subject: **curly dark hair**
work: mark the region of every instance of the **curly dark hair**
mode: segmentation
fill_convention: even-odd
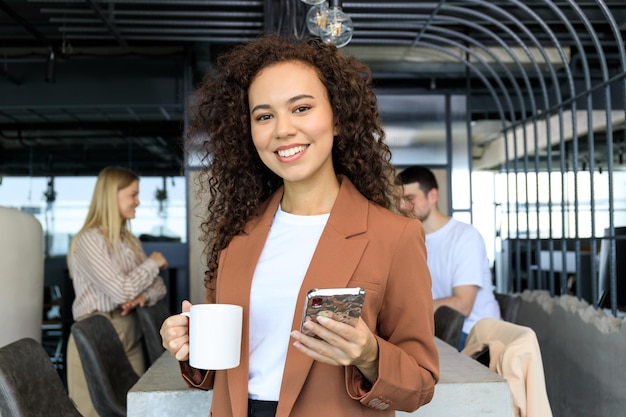
[[[201,225],[207,265],[205,284],[216,278],[219,254],[241,230],[249,219],[258,214],[259,206],[283,184],[282,179],[266,167],[258,155],[251,137],[248,88],[260,70],[273,64],[289,61],[298,61],[309,65],[316,70],[321,81],[326,88],[339,133],[334,139],[332,158],[336,174],[346,176],[366,198],[386,208],[392,207],[394,169],[390,162],[391,154],[386,142],[379,115],[376,96],[372,88],[372,75],[368,67],[354,58],[343,56],[334,45],[325,44],[318,39],[298,39],[274,34],[264,36],[246,44],[237,46],[218,58],[215,67],[210,69],[196,92],[190,114],[188,139],[199,143],[204,168],[199,190],[206,198],[208,215]]]

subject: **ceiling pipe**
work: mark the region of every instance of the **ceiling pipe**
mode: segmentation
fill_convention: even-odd
[[[88,5],[96,14],[109,31],[115,38],[122,47],[127,47],[128,45],[126,41],[116,27],[102,11],[98,5],[92,0],[85,0]]]
[[[40,41],[43,45],[48,46],[52,46],[52,41],[50,40],[28,21],[12,9],[4,0],[0,0],[0,9],[4,11],[8,16],[21,26],[34,37]]]
[[[152,6],[155,5],[165,5],[169,4],[174,5],[216,6],[261,6],[263,0],[107,0],[101,2],[113,5],[114,4],[139,4]],[[40,3],[61,3],[66,5],[73,4],[83,4],[85,0],[39,0]]]
[[[115,16],[161,16],[179,17],[210,18],[259,18],[264,16],[263,12],[249,12],[244,11],[240,12],[200,11],[187,11],[169,10],[165,11],[153,10],[115,10]],[[71,15],[92,15],[91,11],[84,9],[41,8],[41,14],[51,14],[49,15],[60,14],[64,16]],[[58,22],[63,22],[63,18],[51,18]]]

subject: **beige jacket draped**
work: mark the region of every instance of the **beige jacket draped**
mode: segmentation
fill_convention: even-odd
[[[289,345],[276,417],[317,415],[324,416],[394,416],[394,410],[412,411],[431,400],[439,374],[438,355],[434,340],[433,308],[430,275],[427,267],[424,232],[421,223],[396,214],[365,199],[347,178],[342,178],[340,190],[301,287],[297,300],[304,300],[306,292],[311,288],[362,287],[367,293],[361,317],[376,336],[379,346],[379,377],[372,386],[355,367],[330,366],[313,360]],[[237,368],[205,373],[189,366],[187,362],[181,362],[183,376],[189,385],[204,389],[213,389],[212,417],[247,417],[250,288],[254,272],[284,190],[279,189],[268,201],[259,216],[251,220],[220,255],[219,269],[216,281],[207,289],[206,301],[242,305],[244,310],[241,362]],[[304,303],[297,302],[293,319],[292,329],[299,329]]]
[[[488,347],[490,359],[489,368],[505,378],[511,390],[512,400],[512,417],[552,417],[551,407],[548,399],[540,347],[534,330],[529,327],[491,318],[483,318],[477,322],[468,336],[466,345],[462,352],[471,357]]]

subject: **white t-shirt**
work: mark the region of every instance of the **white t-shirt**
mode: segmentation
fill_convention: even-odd
[[[463,223],[451,218],[442,228],[432,233],[426,234],[426,243],[428,256],[427,261],[431,275],[433,299],[437,299],[452,296],[452,291],[454,287],[465,285],[475,285],[479,287],[472,311],[465,320],[463,328],[463,333],[468,333],[478,320],[485,317],[500,319],[500,313],[499,306],[493,292],[492,276],[490,270],[484,240],[478,231],[471,225]]]
[[[296,299],[322,232],[330,214],[310,216],[293,215],[285,212],[279,207],[275,216],[267,239],[255,270],[251,288],[250,307],[250,353],[248,394],[251,399],[270,401],[278,401],[288,346],[291,342],[290,336],[296,303],[305,301]]]

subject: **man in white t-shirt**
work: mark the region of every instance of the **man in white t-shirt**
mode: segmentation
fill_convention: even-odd
[[[432,288],[435,310],[442,305],[446,305],[464,314],[466,318],[464,324],[459,350],[463,348],[466,338],[474,324],[480,319],[487,317],[500,319],[500,309],[494,294],[491,274],[484,241],[480,234],[472,225],[460,222],[441,213],[438,208],[439,188],[435,177],[429,169],[422,166],[411,166],[399,173],[397,179],[403,188],[403,195],[398,209],[407,216],[419,219],[423,224],[426,233],[427,261],[432,276]]]

